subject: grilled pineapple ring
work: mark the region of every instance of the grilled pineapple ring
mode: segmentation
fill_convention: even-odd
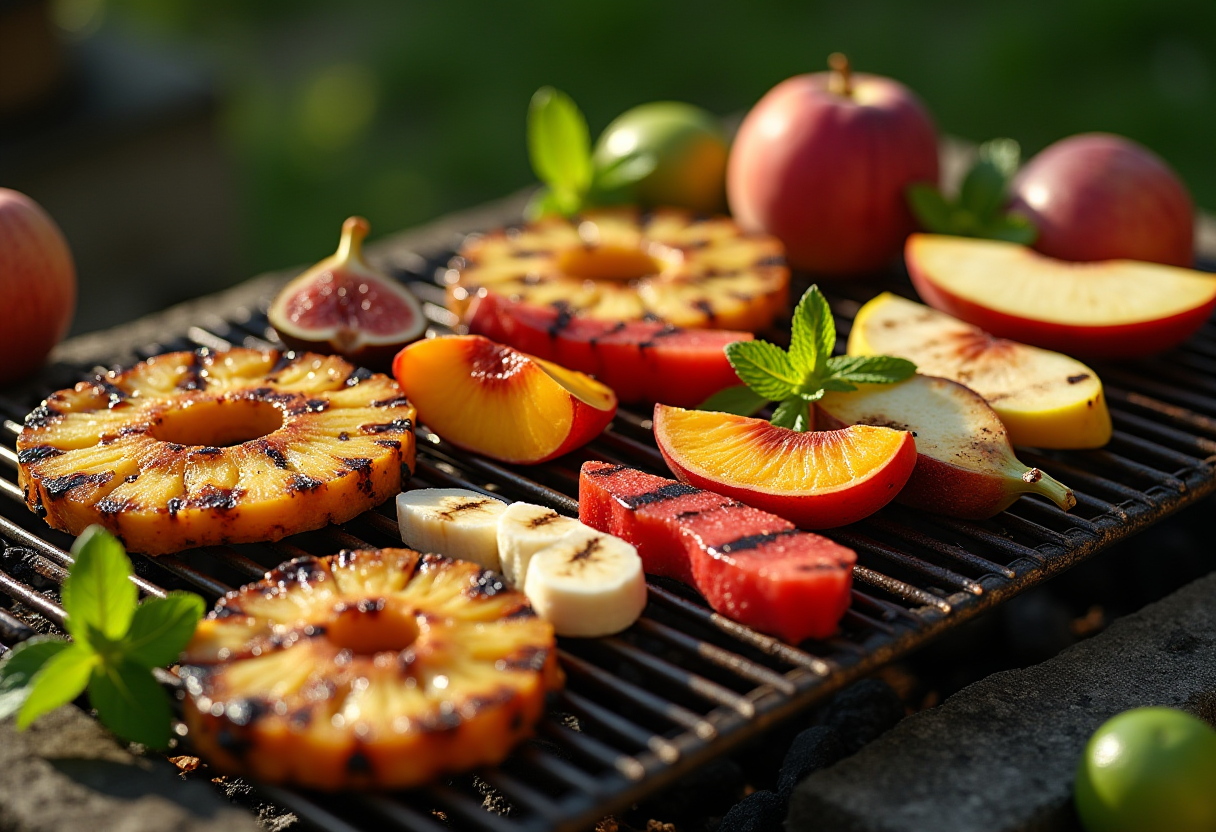
[[[588,211],[571,220],[549,217],[519,228],[505,229],[469,239],[445,275],[449,309],[463,316],[473,298],[483,289],[511,299],[539,305],[557,305],[571,313],[604,320],[661,320],[676,326],[755,330],[767,328],[786,305],[789,277],[782,244],[774,237],[745,233],[727,216],[701,217],[682,210],[668,208],[644,213],[630,207]]]
[[[358,369],[338,357],[240,349],[224,351],[179,352],[153,357],[125,371],[110,373],[53,394],[29,416],[18,440],[19,480],[29,507],[54,527],[77,535],[91,523],[102,524],[123,539],[129,550],[156,555],[204,545],[271,540],[350,519],[399,491],[414,466],[413,408],[392,379]]]
[[[198,627],[178,670],[191,697],[184,712],[194,745],[221,771],[328,790],[355,787],[408,789],[442,774],[500,762],[518,740],[530,735],[544,708],[545,692],[562,684],[552,627],[534,615],[523,594],[506,588],[500,577],[471,563],[405,549],[345,551],[329,558],[302,558],[283,564],[264,579],[227,595]]]

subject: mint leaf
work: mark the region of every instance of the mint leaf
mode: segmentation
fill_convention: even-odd
[[[528,146],[532,167],[538,178],[552,189],[563,203],[567,203],[571,194],[580,199],[591,184],[592,169],[590,137],[586,121],[581,111],[567,95],[547,85],[536,92],[530,102],[527,125]],[[567,207],[562,210],[578,210]]]
[[[1028,218],[1018,213],[1010,213],[996,219],[984,229],[982,236],[994,239],[1026,245],[1032,245],[1038,237],[1038,230]]]
[[[926,183],[914,183],[905,190],[905,197],[910,209],[922,229],[933,233],[948,234],[956,233],[953,215],[954,210],[936,186]]]
[[[40,716],[72,701],[84,691],[94,669],[101,661],[101,657],[84,644],[72,644],[49,659],[32,678],[32,684],[27,697],[18,714],[17,723],[19,729],[25,729]]]
[[[836,377],[830,377],[822,382],[821,392],[851,392],[858,389],[855,385]]]
[[[789,356],[794,369],[804,376],[818,377],[823,374],[824,368],[835,347],[836,330],[833,316],[825,297],[816,285],[812,285],[803,295],[795,309],[792,321],[792,334]]]
[[[71,550],[76,561],[62,587],[62,602],[67,614],[65,625],[76,641],[91,644],[97,640],[94,632],[111,641],[116,641],[126,634],[136,607],[138,597],[136,588],[130,580],[132,566],[121,543],[102,527],[94,525],[87,528],[77,539]]]
[[[752,416],[764,407],[770,400],[756,393],[746,385],[738,385],[717,392],[698,406],[697,410],[723,412],[744,416]]]
[[[916,372],[916,364],[905,359],[889,356],[836,356],[829,360],[828,368],[833,378],[847,382],[880,384],[893,383],[907,379]]]
[[[1019,167],[1021,155],[1020,145],[1016,140],[1009,138],[996,138],[983,143],[978,148],[978,159],[992,164],[1003,176],[1007,181],[1013,178]]]
[[[808,403],[801,398],[793,397],[782,402],[776,409],[770,423],[775,426],[782,427],[801,432],[808,430],[810,425]]]
[[[729,362],[741,380],[757,394],[770,400],[781,400],[791,395],[802,382],[801,374],[795,371],[786,352],[779,347],[766,341],[756,340],[732,342],[724,348]]]
[[[1007,178],[993,162],[980,158],[967,173],[960,189],[959,200],[961,207],[972,213],[976,219],[982,222],[996,215],[1000,210],[1005,200]]]
[[[18,712],[26,700],[31,689],[32,679],[50,659],[69,647],[69,642],[49,636],[35,636],[11,649],[0,661],[0,721]]]
[[[129,632],[120,645],[124,657],[146,668],[161,667],[177,661],[179,655],[190,640],[205,610],[203,599],[191,593],[183,592],[173,592],[164,598],[151,598],[144,601],[135,611]]]
[[[530,198],[524,210],[525,218],[529,221],[535,221],[545,216],[563,213],[563,207],[564,203],[552,189],[542,186],[535,191]]]
[[[98,718],[103,724],[122,739],[158,749],[167,748],[171,734],[171,707],[168,696],[156,681],[149,669],[125,659],[117,663],[105,665],[94,677],[89,689],[90,702],[97,711]]]

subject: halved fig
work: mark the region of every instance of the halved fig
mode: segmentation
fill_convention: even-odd
[[[338,354],[358,364],[385,370],[398,350],[421,337],[425,331],[426,321],[418,300],[400,283],[371,267],[363,258],[362,244],[370,229],[369,223],[361,217],[350,217],[343,224],[340,244],[335,254],[319,262],[286,285],[277,295],[268,312],[269,320],[285,343],[293,349]]]

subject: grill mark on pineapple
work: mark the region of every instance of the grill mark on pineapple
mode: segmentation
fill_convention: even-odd
[[[25,423],[26,427],[34,429],[40,429],[60,421],[65,417],[64,413],[47,404],[43,404],[35,408],[31,413],[26,416]]]
[[[630,496],[618,496],[614,498],[629,510],[635,510],[642,506],[673,499],[683,496],[701,493],[701,489],[682,483],[675,482],[641,494]]]
[[[61,455],[63,451],[48,445],[38,445],[18,451],[18,460],[19,464],[30,464]]]
[[[288,491],[295,493],[315,490],[324,484],[320,481],[305,474],[294,474],[291,478],[288,484]]]
[[[357,472],[359,481],[357,489],[370,497],[374,491],[374,485],[372,481],[372,459],[363,457],[341,459],[342,464],[350,471]],[[340,475],[344,475],[348,472],[344,471]]]
[[[287,459],[280,449],[273,445],[265,439],[260,439],[252,443],[268,457],[269,457],[277,468],[283,469],[287,469],[288,465]]]
[[[269,371],[269,375],[276,375],[296,363],[300,357],[296,352],[290,350],[279,354],[274,364]]]
[[[373,400],[368,406],[375,408],[380,408],[404,406],[409,404],[409,400],[404,394],[387,399]]]
[[[338,434],[337,439],[343,442],[349,441],[350,437],[349,432],[343,431]]]
[[[113,472],[107,472],[90,474],[76,473],[45,479],[41,483],[44,491],[51,500],[58,500],[72,490],[83,485],[91,485],[100,486],[106,484],[114,476]]]
[[[399,451],[402,446],[401,442],[396,440],[378,439],[373,441],[374,444],[387,449]]]
[[[223,452],[222,448],[211,446],[204,446],[192,452],[191,456],[215,457]]]
[[[387,423],[368,424],[360,426],[360,430],[367,434],[400,433],[412,430],[412,421],[408,418],[404,419],[397,419]]]
[[[296,401],[287,407],[286,413],[291,416],[298,416],[310,413],[320,413],[330,409],[330,402],[320,399],[310,399],[303,401]]]
[[[99,375],[94,381],[94,385],[99,388],[108,397],[108,407],[112,409],[124,403],[128,396],[126,392],[106,380]]]
[[[462,595],[471,599],[490,598],[508,590],[502,578],[498,573],[487,570],[480,570],[470,578],[470,586],[462,591]]]
[[[113,497],[108,496],[97,502],[93,507],[104,517],[110,517],[136,509],[138,506],[134,501],[129,498],[114,499]]]
[[[207,350],[196,350],[191,355],[190,361],[185,368],[185,374],[175,387],[180,390],[188,391],[205,389],[207,385],[206,380],[201,371],[201,359],[208,355]]]
[[[344,386],[349,387],[353,387],[366,380],[370,379],[375,374],[363,367],[358,367],[345,379]]]
[[[548,658],[548,649],[543,647],[527,646],[517,651],[505,659],[501,660],[505,668],[516,670],[526,670],[539,671],[543,669]]]
[[[213,510],[221,512],[230,511],[238,508],[242,497],[245,492],[241,490],[216,486],[212,484],[205,484],[196,495],[191,496],[186,503],[191,507],[195,508]]]
[[[715,319],[715,313],[712,304],[707,299],[699,299],[694,304],[695,307],[704,314],[709,322],[713,322]]]

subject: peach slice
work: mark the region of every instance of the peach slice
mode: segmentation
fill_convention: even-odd
[[[531,464],[546,461],[583,445],[599,434],[611,421],[617,409],[617,398],[611,389],[585,375],[533,357],[478,335],[440,337],[417,342],[401,350],[394,360],[393,373],[418,411],[419,419],[454,445],[509,463]]]
[[[1171,349],[1189,338],[1216,310],[1216,276],[1188,269],[1145,262],[1114,260],[1083,263],[1054,259],[1013,243],[916,233],[907,239],[905,258],[912,281],[921,297],[930,305],[996,335],[1053,350],[1090,357],[1139,357]]]
[[[802,528],[817,529],[845,525],[868,516],[892,500],[909,479],[918,458],[912,433],[889,428],[860,425],[827,431],[798,432],[773,425],[764,420],[723,413],[687,410],[656,404],[654,415],[654,431],[657,444],[669,467],[681,481],[734,498],[787,519]]]

